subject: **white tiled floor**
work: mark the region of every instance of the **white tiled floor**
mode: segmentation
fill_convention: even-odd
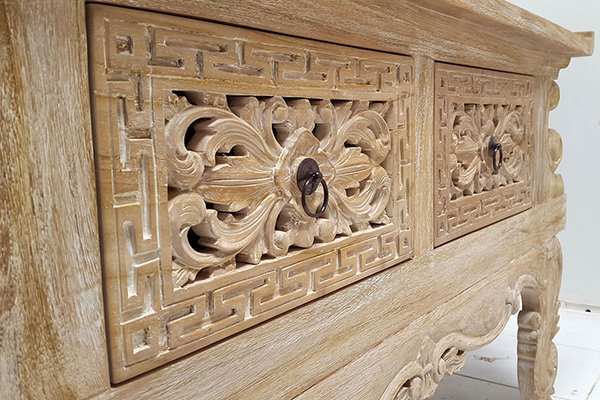
[[[469,358],[466,364],[458,374],[443,379],[433,399],[437,400],[520,400],[517,385],[516,335],[517,331],[516,316],[513,316],[502,334],[491,344],[481,349],[469,353]],[[553,400],[600,400],[600,315],[571,310],[563,308],[560,312],[560,330],[555,339],[559,355],[559,365]]]

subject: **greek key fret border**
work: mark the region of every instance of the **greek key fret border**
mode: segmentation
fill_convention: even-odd
[[[436,195],[435,206],[436,246],[492,223],[530,208],[532,204],[532,184],[531,180],[533,145],[533,128],[531,112],[534,94],[534,81],[532,77],[437,63],[435,73],[435,170],[434,191]],[[452,183],[448,168],[450,155],[446,149],[449,132],[452,128],[449,124],[450,120],[449,109],[452,104],[468,104],[482,105],[486,104],[511,105],[518,105],[524,108],[526,136],[530,147],[524,151],[529,155],[524,180],[453,200],[449,189]]]
[[[113,382],[119,382],[198,349],[409,258],[412,250],[409,205],[406,195],[411,167],[408,152],[408,125],[413,79],[413,64],[410,58],[303,41],[298,45],[276,36],[161,15],[158,21],[149,13],[95,6],[92,15],[90,32],[101,32],[90,45],[94,119],[105,271],[105,286]],[[227,91],[234,86],[241,94],[280,93],[329,93],[330,98],[346,99],[354,93],[356,99],[391,100],[396,108],[397,124],[393,131],[399,156],[395,163],[398,181],[393,183],[394,223],[320,245],[318,253],[293,252],[281,260],[267,260],[256,266],[242,267],[236,280],[224,285],[228,271],[210,282],[197,281],[181,289],[173,286],[167,205],[163,105],[166,94],[183,86],[187,90]]]

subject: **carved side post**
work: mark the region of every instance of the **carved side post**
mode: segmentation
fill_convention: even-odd
[[[535,269],[537,286],[525,288],[522,293],[523,308],[519,315],[518,350],[518,375],[521,398],[525,400],[538,399],[548,400],[554,392],[553,387],[557,371],[557,350],[552,340],[558,331],[558,301],[562,272],[562,255],[560,243],[554,236],[545,243],[545,257]],[[562,141],[560,136],[554,129],[548,129],[548,112],[557,107],[560,97],[559,86],[545,77],[537,79],[541,96],[540,115],[538,115],[539,130],[536,143],[538,150],[536,157],[536,201],[540,203],[562,195],[564,188],[562,177],[555,172],[562,158]]]
[[[101,296],[101,279],[96,202],[88,96],[84,2],[67,0],[18,2],[0,1],[0,398],[28,398],[61,399],[88,398],[109,388],[103,311]]]
[[[414,101],[415,115],[413,123],[413,127],[415,134],[415,141],[412,148],[412,157],[414,161],[414,177],[411,181],[411,187],[408,193],[414,193],[415,202],[412,209],[414,226],[420,226],[414,237],[414,252],[416,257],[433,249],[434,231],[431,217],[434,213],[432,185],[434,172],[431,156],[433,152],[433,137],[431,133],[434,129],[433,119],[434,109],[435,62],[432,58],[425,55],[415,55],[415,88]]]
[[[525,287],[522,293],[523,308],[518,317],[519,330],[518,335],[518,378],[522,400],[549,400],[554,392],[553,387],[557,371],[557,350],[555,345],[552,341],[558,330],[558,310],[559,306],[558,297],[562,272],[562,253],[558,238],[554,237],[545,243],[545,255],[537,269],[537,285],[533,287]]]

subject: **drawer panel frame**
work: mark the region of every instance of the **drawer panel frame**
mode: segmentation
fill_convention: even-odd
[[[532,207],[532,180],[534,164],[535,123],[534,119],[535,79],[528,76],[440,63],[436,63],[435,70],[434,162],[435,166],[433,187],[435,199],[434,206],[435,247],[440,245]],[[497,173],[493,170],[491,158],[487,153],[487,147],[492,135],[504,146],[504,164]]]
[[[89,38],[93,124],[100,210],[105,297],[112,383],[118,383],[187,354],[412,257],[411,205],[407,194],[412,173],[409,150],[414,65],[412,58],[314,42],[166,15],[90,4],[88,22],[93,37]],[[390,163],[392,183],[390,223],[357,231],[328,243],[318,243],[307,249],[239,268],[225,267],[208,278],[192,279],[189,284],[177,285],[175,275],[183,272],[173,265],[169,229],[168,155],[165,134],[166,114],[173,105],[173,96],[184,92],[203,95],[272,96],[363,102],[389,102],[392,106]],[[231,316],[217,320],[217,298],[222,298],[221,311],[230,309]],[[286,293],[285,282],[294,283],[294,292]]]

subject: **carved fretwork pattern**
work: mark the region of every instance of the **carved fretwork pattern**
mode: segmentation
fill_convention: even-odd
[[[435,107],[435,147],[436,237],[435,244],[439,245],[474,230],[531,207],[531,177],[534,134],[532,130],[532,108],[534,80],[529,77],[476,69],[438,64],[436,68]],[[488,148],[492,136],[503,146],[502,168],[495,172]]]
[[[467,360],[467,352],[479,348],[492,342],[504,329],[511,315],[516,313],[520,306],[520,296],[524,288],[538,287],[538,283],[533,275],[523,274],[513,283],[501,291],[506,291],[506,297],[493,297],[496,303],[500,298],[506,302],[499,309],[499,313],[486,322],[479,321],[485,327],[477,337],[461,331],[452,332],[444,336],[436,342],[431,338],[427,336],[422,341],[416,361],[406,364],[396,375],[388,385],[380,400],[421,400],[431,398],[444,375],[450,375],[460,370]],[[544,363],[544,361],[537,359],[537,363]],[[518,317],[521,319],[522,312]]]
[[[409,186],[408,126],[413,75],[411,58],[298,40],[180,18],[106,7],[92,7],[90,31],[98,33],[90,44],[94,123],[105,273],[105,285],[113,383],[124,380],[210,344],[397,263],[411,256],[412,239],[406,190]],[[309,218],[303,211],[294,174],[300,161],[307,157],[317,160],[329,189],[329,206],[321,218]],[[322,188],[309,197],[308,207],[314,210],[323,198]]]
[[[286,87],[293,87],[370,90],[386,90],[401,89],[412,80],[412,67],[407,63],[385,57],[367,58],[324,50],[323,45],[301,48],[281,44],[282,40],[249,40],[244,36],[216,35],[208,29],[187,30],[182,27],[169,27],[159,26],[141,21],[135,25],[114,20],[107,23],[108,36],[111,41],[107,45],[109,52],[106,57],[107,69],[150,69],[158,75],[173,75],[210,81],[230,81]]]
[[[168,100],[166,132],[169,151],[168,164],[170,195],[169,210],[174,261],[189,271],[180,275],[195,279],[194,271],[210,270],[224,265],[233,269],[245,264],[259,264],[264,255],[278,257],[288,254],[291,248],[311,248],[315,242],[329,243],[338,237],[390,224],[393,210],[390,206],[393,166],[391,131],[387,121],[394,119],[392,102],[338,101],[275,97],[229,96],[194,92],[187,95],[198,104],[191,105],[185,97],[173,95]],[[296,178],[299,162],[307,158],[315,159],[328,186],[328,206],[321,218],[313,218],[304,211]],[[320,190],[307,199],[309,208],[316,209],[324,200],[324,192]],[[185,279],[178,279],[176,286],[186,284]]]

